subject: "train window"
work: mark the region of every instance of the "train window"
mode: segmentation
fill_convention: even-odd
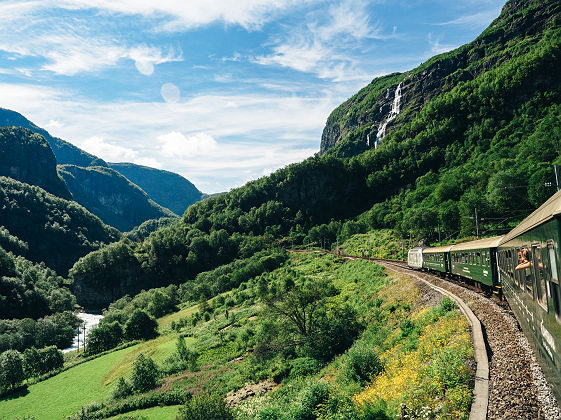
[[[551,266],[551,279],[553,283],[559,284],[559,280],[558,276],[557,265],[556,257],[555,248],[553,243],[548,243],[549,257],[550,262]]]
[[[477,265],[481,265],[481,254],[480,252],[476,252],[475,254],[476,258],[476,263]]]
[[[532,259],[531,259],[533,271],[532,273],[536,281],[536,295],[538,303],[547,310],[547,301],[546,297],[547,293],[543,271],[543,264],[541,258],[540,246],[532,246]]]

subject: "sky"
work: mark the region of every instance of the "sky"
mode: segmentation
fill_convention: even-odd
[[[479,0],[175,0],[0,0],[0,107],[17,111],[48,132],[110,162],[130,162],[180,173],[205,193],[224,192],[318,153],[322,131],[330,112],[377,76],[410,70],[429,58],[474,40],[499,14],[505,1]]]

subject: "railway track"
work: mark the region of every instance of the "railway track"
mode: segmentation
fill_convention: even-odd
[[[338,254],[343,258],[368,260],[384,265],[389,269],[434,286],[459,298],[470,309],[480,322],[488,360],[488,398],[486,406],[486,419],[561,419],[561,411],[533,351],[506,302],[494,299],[487,293],[466,284],[412,269],[404,262],[392,260]],[[484,414],[475,415],[472,410],[470,419],[485,418]],[[315,251],[322,253],[331,253],[326,251]]]
[[[447,280],[432,274],[411,269],[405,263],[389,260],[367,258],[370,260],[385,265],[388,269],[418,278],[453,294],[462,300],[472,311],[481,323],[489,364],[489,387],[487,407],[487,419],[561,419],[561,411],[530,346],[506,302],[499,302],[483,292],[460,282]]]

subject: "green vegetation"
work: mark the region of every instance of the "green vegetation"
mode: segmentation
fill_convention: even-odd
[[[77,204],[55,196],[36,186],[32,186],[6,177],[0,177],[0,219],[4,227],[11,234],[27,244],[29,249],[24,256],[35,263],[43,262],[61,275],[65,275],[70,267],[81,257],[105,244],[118,240],[120,235],[117,230],[106,225],[98,218]]]
[[[12,253],[8,253],[0,246],[0,319],[21,318],[36,318],[57,312],[62,312],[68,310],[73,310],[76,302],[75,298],[67,287],[67,282],[53,271],[42,264],[35,264],[20,256],[15,257]]]
[[[352,236],[341,244],[339,248],[339,252],[345,255],[360,256],[400,260],[406,260],[407,255],[410,245],[408,241],[397,237],[391,229],[381,229],[367,232],[363,234],[357,234]]]
[[[135,242],[142,241],[145,239],[153,232],[174,223],[178,223],[180,221],[174,217],[162,217],[158,219],[151,219],[144,222],[130,231],[123,234],[123,237]]]
[[[178,215],[182,215],[189,205],[201,200],[203,195],[192,183],[180,175],[171,172],[147,167],[130,163],[109,163],[110,167],[118,172],[137,185],[149,195],[152,200]]]
[[[350,261],[311,252],[293,254],[283,266],[248,279],[230,291],[161,318],[159,322],[161,337],[87,361],[49,379],[28,387],[29,394],[19,398],[0,402],[0,413],[8,418],[19,409],[18,415],[30,414],[38,418],[61,417],[75,413],[75,418],[106,417],[130,414],[141,415],[153,406],[185,404],[180,413],[187,418],[211,411],[219,418],[318,418],[369,418],[367,414],[378,413],[379,418],[394,418],[400,403],[405,403],[410,413],[415,412],[414,397],[426,402],[435,398],[441,405],[431,405],[434,414],[454,413],[457,418],[469,413],[469,381],[472,377],[465,361],[470,358],[469,328],[452,303],[446,300],[432,308],[417,308],[417,287],[404,277],[387,275],[382,267],[362,260]],[[58,401],[58,411],[39,412],[39,401],[50,397],[53,387],[60,390],[78,380],[78,374],[91,376],[90,396],[81,392],[75,397],[80,403]],[[226,393],[271,377],[279,384],[273,391],[236,402],[236,409],[226,408],[223,398]],[[110,324],[120,317],[118,306],[128,311],[134,305],[150,305],[156,291],[148,291],[133,299],[124,298],[107,312]],[[405,378],[395,395],[373,398],[373,391],[389,374]],[[410,361],[416,358],[427,368],[425,377],[402,371],[395,373],[394,360]]]
[[[27,129],[19,127],[0,127],[0,176],[7,176],[28,184],[36,185],[53,194],[66,199],[71,199],[71,195],[63,180],[57,175],[55,157],[46,140],[41,136]]]
[[[58,172],[63,178],[72,194],[74,200],[102,219],[105,223],[123,231],[128,231],[150,219],[157,219],[164,216],[169,217],[175,214],[153,202],[143,190],[113,169],[101,166],[96,166],[84,168],[73,165],[58,165]]]

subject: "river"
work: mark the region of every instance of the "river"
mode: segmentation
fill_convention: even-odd
[[[103,317],[103,315],[93,314],[81,312],[76,315],[82,321],[78,332],[73,341],[72,346],[61,351],[64,353],[69,352],[83,347],[84,337],[84,324],[85,326],[85,336],[87,337],[91,329],[97,326],[100,321]]]

